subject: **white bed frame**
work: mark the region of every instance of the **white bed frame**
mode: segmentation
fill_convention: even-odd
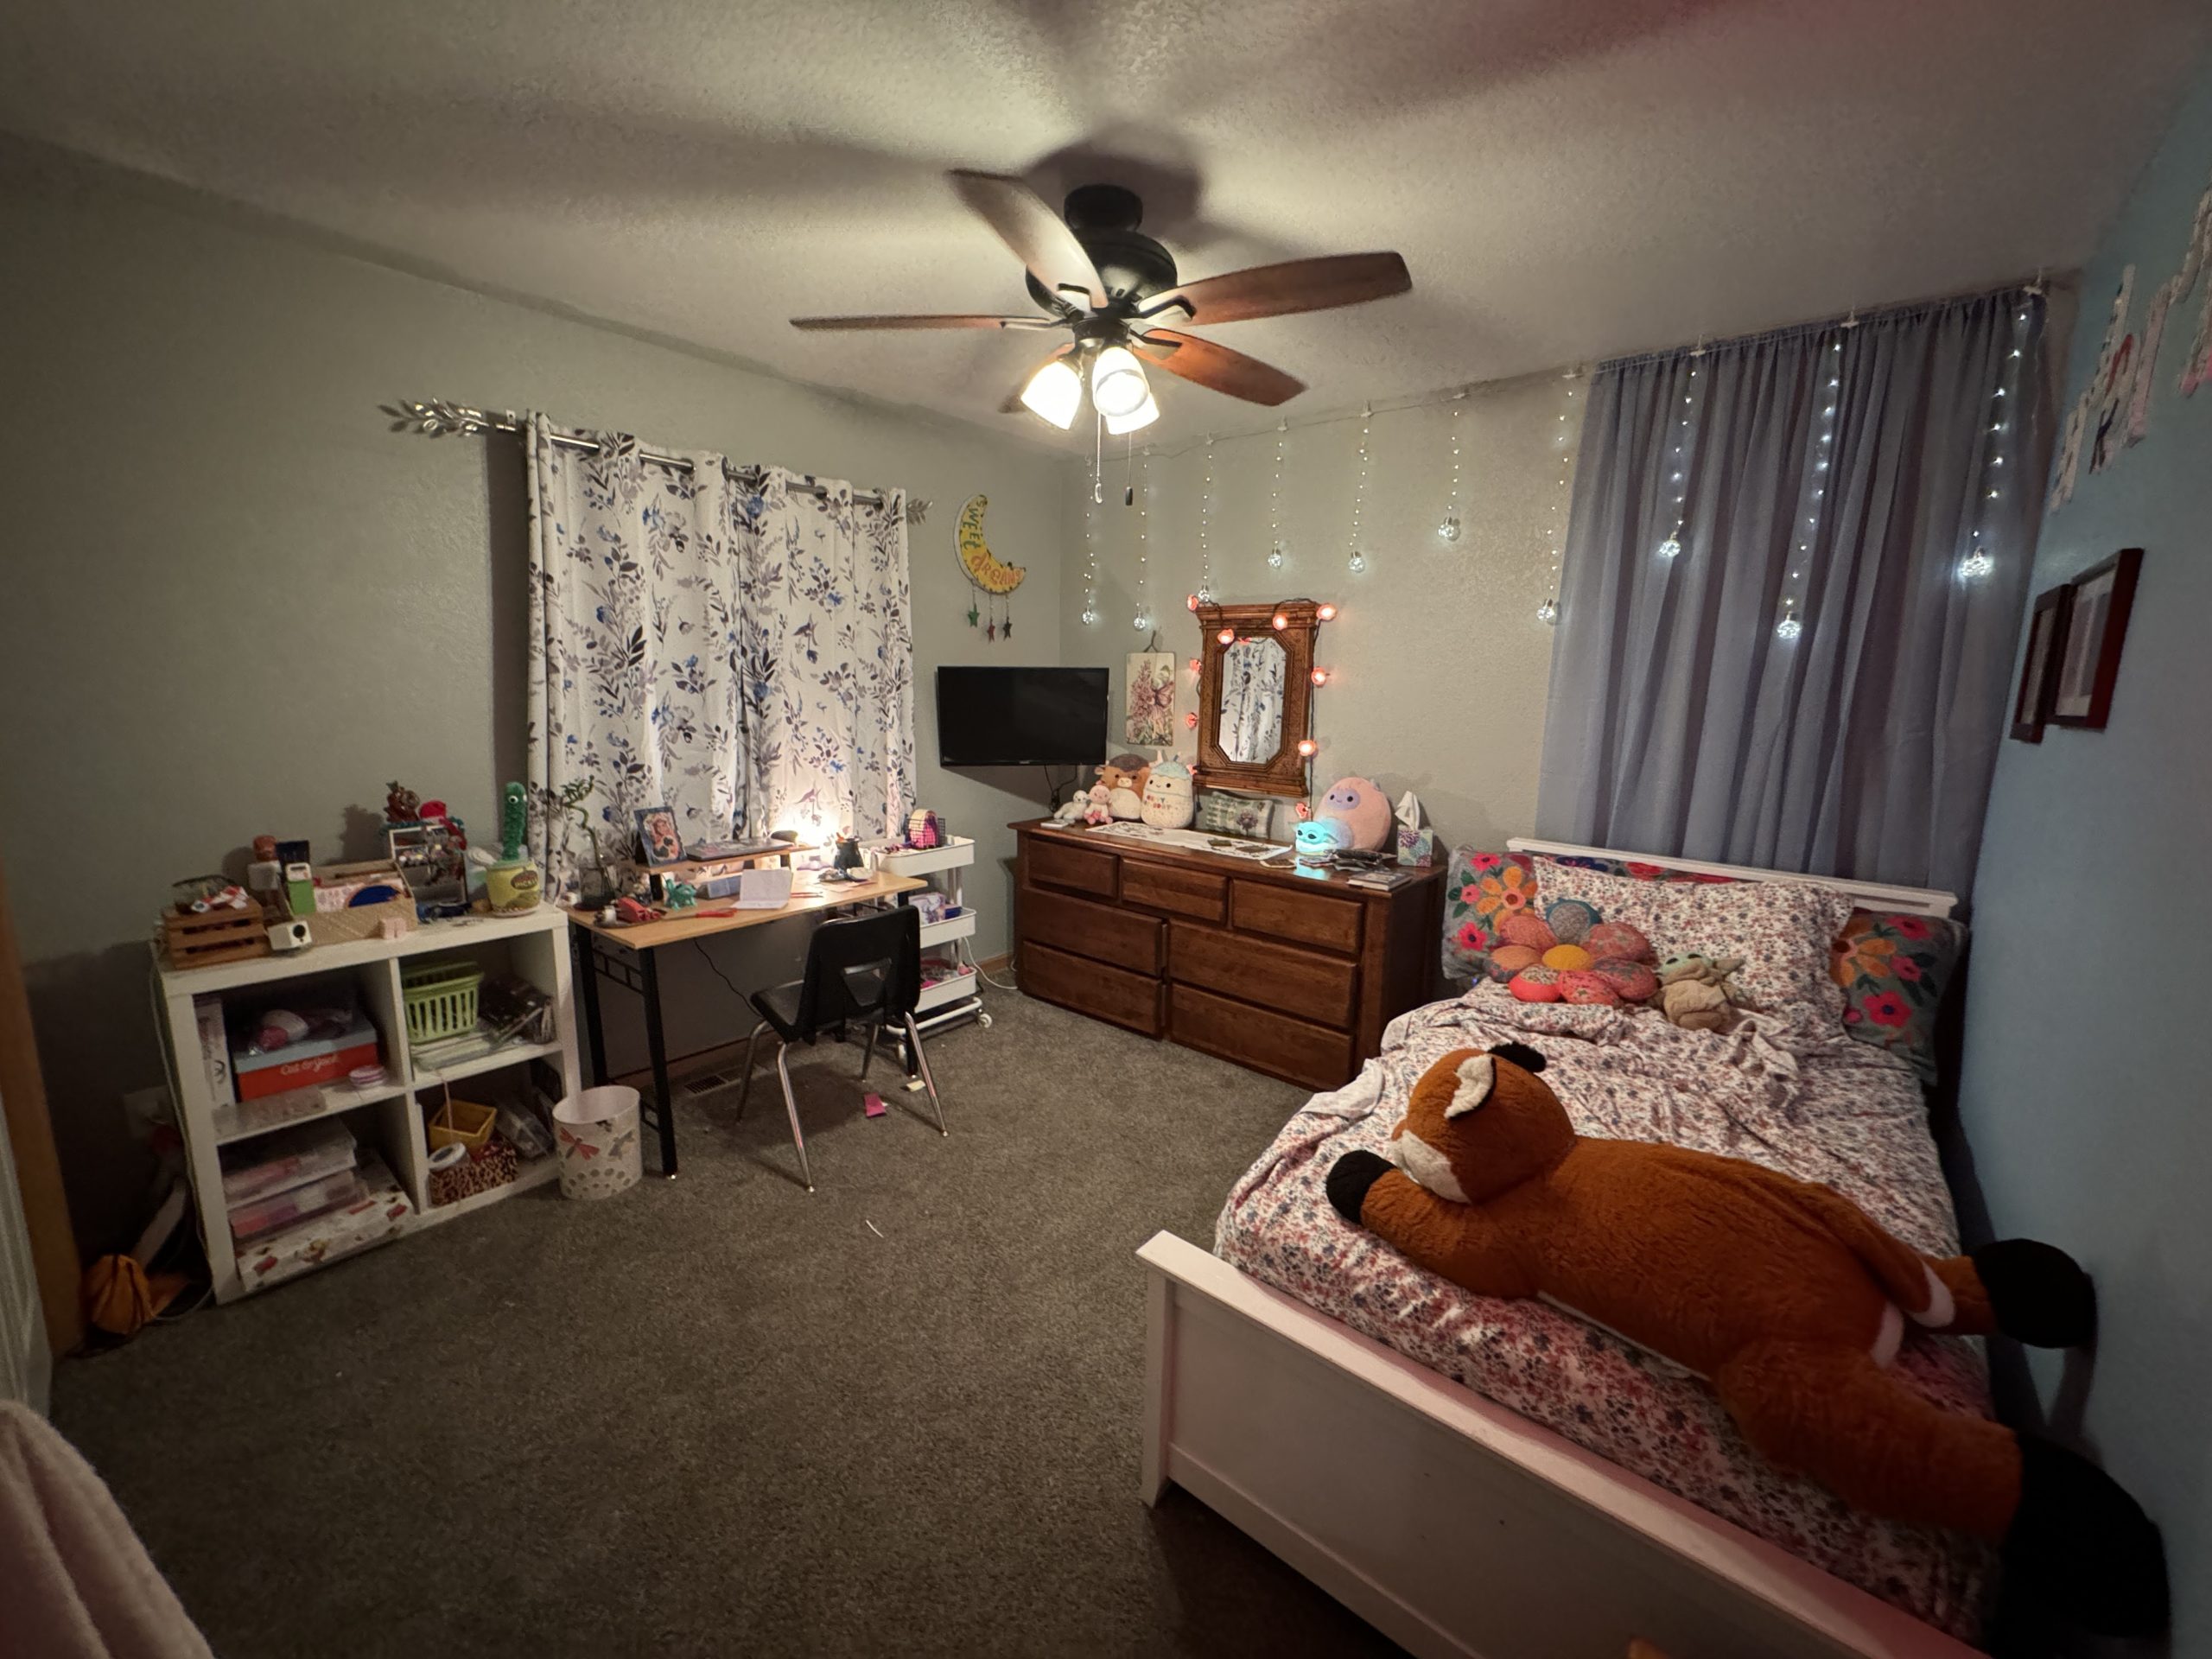
[[[1681,1659],[1774,1659],[1881,1655],[1885,1659],[1964,1659],[1977,1650],[1243,1274],[1199,1247],[1161,1231],[1137,1252],[1148,1274],[1148,1325],[1141,1497],[1150,1505],[1171,1482],[1205,1503],[1414,1655],[1484,1659],[1616,1658],[1639,1636]],[[1751,880],[1812,880],[1886,909],[1942,917],[1953,911],[1954,895],[1516,838],[1512,851],[1619,858]]]

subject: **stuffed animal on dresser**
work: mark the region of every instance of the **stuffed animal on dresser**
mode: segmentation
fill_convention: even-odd
[[[2077,1346],[2093,1337],[2096,1300],[2088,1277],[2063,1251],[2031,1240],[2000,1241],[1965,1256],[1929,1258],[1890,1235],[1838,1192],[1745,1161],[1675,1146],[1581,1137],[1541,1073],[1546,1062],[1534,1049],[1511,1043],[1446,1054],[1416,1083],[1385,1157],[1362,1148],[1338,1159],[1325,1181],[1331,1205],[1424,1268],[1484,1296],[1543,1299],[1706,1377],[1748,1440],[1778,1466],[1809,1475],[1860,1508],[1911,1524],[1958,1529],[2001,1543],[2006,1562],[2093,1630],[2145,1634],[2165,1623],[2168,1585],[2158,1530],[2122,1487],[2076,1453],[1922,1398],[1889,1370],[1908,1322],[1935,1332],[2005,1335],[2039,1347]]]
[[[1099,780],[1109,791],[1111,817],[1119,820],[1137,820],[1141,818],[1144,791],[1151,772],[1151,763],[1135,753],[1124,753],[1109,760],[1098,768]]]
[[[1389,803],[1382,790],[1369,779],[1348,777],[1338,779],[1326,792],[1314,818],[1343,824],[1344,831],[1338,844],[1359,850],[1379,850],[1391,837],[1395,825]]]
[[[1142,792],[1141,816],[1145,824],[1165,828],[1185,828],[1192,823],[1195,813],[1193,780],[1190,767],[1180,760],[1171,758],[1153,765]]]
[[[1742,957],[1714,958],[1694,953],[1672,956],[1659,965],[1657,1007],[1671,1023],[1686,1029],[1726,1031],[1734,1020],[1735,989],[1728,983],[1729,976],[1743,966]]]

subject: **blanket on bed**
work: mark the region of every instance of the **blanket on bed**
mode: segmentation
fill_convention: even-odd
[[[1904,1241],[1936,1255],[1956,1251],[1956,1225],[1915,1074],[1903,1061],[1847,1039],[1837,1023],[1810,1005],[1744,1016],[1728,1033],[1683,1031],[1643,1010],[1519,1002],[1491,984],[1461,999],[1415,1009],[1391,1023],[1380,1053],[1351,1085],[1312,1099],[1234,1188],[1217,1224],[1216,1253],[1240,1268],[1630,1470],[1953,1634],[1973,1639],[1990,1579],[1991,1552],[1970,1540],[1901,1526],[1856,1512],[1819,1485],[1778,1472],[1744,1441],[1707,1385],[1668,1362],[1542,1303],[1482,1298],[1419,1268],[1372,1234],[1343,1223],[1325,1198],[1323,1179],[1338,1157],[1358,1147],[1381,1151],[1417,1078],[1446,1052],[1511,1040],[1529,1041],[1546,1056],[1548,1081],[1582,1134],[1677,1144],[1742,1158],[1837,1189]],[[1896,1363],[1910,1385],[1949,1408],[1989,1414],[1986,1370],[1978,1343],[1915,1333]]]

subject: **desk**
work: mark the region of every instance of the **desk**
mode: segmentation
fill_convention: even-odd
[[[923,888],[928,884],[918,878],[879,874],[853,882],[824,882],[816,872],[799,875],[790,901],[777,909],[732,910],[727,901],[709,901],[696,913],[677,913],[659,921],[628,925],[602,924],[593,912],[571,909],[569,913],[591,1052],[592,1082],[596,1085],[607,1080],[597,981],[603,976],[631,988],[643,1001],[653,1084],[652,1100],[640,1110],[643,1120],[658,1132],[662,1175],[672,1178],[677,1172],[677,1154],[656,957],[660,948],[699,940],[713,935],[877,902]]]

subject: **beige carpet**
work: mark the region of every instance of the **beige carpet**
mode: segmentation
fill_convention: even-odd
[[[772,1072],[764,1071],[741,1123],[731,1095],[679,1109],[684,1173],[594,1206],[538,1192],[225,1309],[210,1309],[57,1374],[54,1419],[101,1473],[221,1656],[669,1653],[1359,1654],[1395,1649],[1245,1536],[1180,1492],[1148,1511],[1135,1501],[1144,1289],[1133,1250],[1160,1226],[1207,1244],[1222,1198],[1305,1092],[1015,996],[990,993],[996,1028],[951,1031],[930,1044],[953,1135],[940,1140],[893,1088],[889,1117],[862,1118],[855,1046],[804,1052],[793,1064],[818,1192],[800,1190]]]

